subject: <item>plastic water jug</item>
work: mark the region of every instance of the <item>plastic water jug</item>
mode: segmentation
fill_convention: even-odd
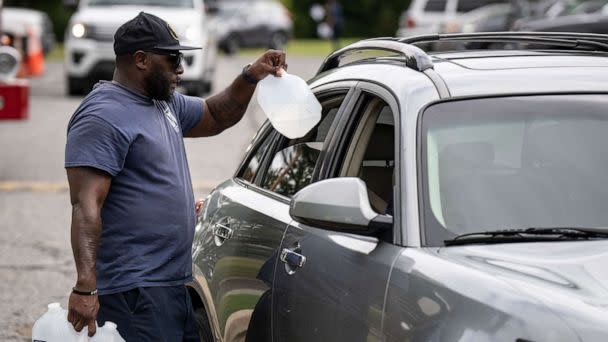
[[[290,139],[299,138],[305,136],[320,121],[322,108],[320,104],[305,81],[297,76],[285,73],[281,77],[277,77],[270,75],[259,82],[252,99],[252,103],[253,110],[260,110],[266,115],[273,126],[278,132]]]
[[[126,341],[122,338],[117,329],[117,326],[114,322],[106,321],[104,325],[96,330],[96,334],[88,341],[93,342],[124,342]]]
[[[48,311],[36,321],[33,327],[32,336],[33,342],[86,342],[88,338],[86,329],[83,329],[80,333],[76,332],[71,324],[67,320],[67,310],[61,308],[60,303],[52,303],[48,305]]]
[[[96,334],[91,338],[88,337],[88,330],[86,326],[80,333],[75,331],[72,325],[67,319],[67,310],[63,309],[59,303],[52,303],[48,305],[48,311],[35,322],[32,333],[32,341],[37,342],[126,342],[118,332],[116,323],[108,321],[101,327],[97,327]]]

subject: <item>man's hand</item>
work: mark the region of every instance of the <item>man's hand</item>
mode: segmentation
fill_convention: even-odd
[[[271,74],[275,76],[281,76],[287,68],[285,52],[281,51],[273,50],[269,50],[263,55],[249,67],[248,72],[249,76],[257,80],[262,80],[267,76]]]
[[[91,337],[96,333],[96,319],[99,308],[99,301],[97,295],[89,296],[83,296],[72,293],[69,298],[67,319],[74,327],[77,332],[81,332],[84,327],[88,326],[88,336]]]

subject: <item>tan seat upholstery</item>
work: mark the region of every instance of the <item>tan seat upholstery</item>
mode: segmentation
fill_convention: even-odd
[[[392,197],[394,161],[394,125],[378,124],[375,127],[368,145],[366,149],[359,177],[365,182],[370,193],[370,200],[374,209],[381,213],[385,212],[387,205]]]

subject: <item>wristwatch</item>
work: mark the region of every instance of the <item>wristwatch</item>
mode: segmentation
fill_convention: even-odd
[[[260,81],[251,76],[248,72],[248,71],[252,64],[251,63],[246,65],[245,65],[242,71],[241,75],[244,80],[253,85],[258,85],[256,84]]]
[[[82,291],[78,290],[75,286],[74,288],[73,286],[72,293],[83,296],[92,296],[97,295],[98,291],[98,289],[96,289],[92,291]]]

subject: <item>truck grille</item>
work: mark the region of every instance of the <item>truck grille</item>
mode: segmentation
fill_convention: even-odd
[[[90,26],[89,29],[89,38],[94,40],[108,42],[112,42],[114,39],[114,35],[116,30],[117,29],[113,27],[101,26]]]

